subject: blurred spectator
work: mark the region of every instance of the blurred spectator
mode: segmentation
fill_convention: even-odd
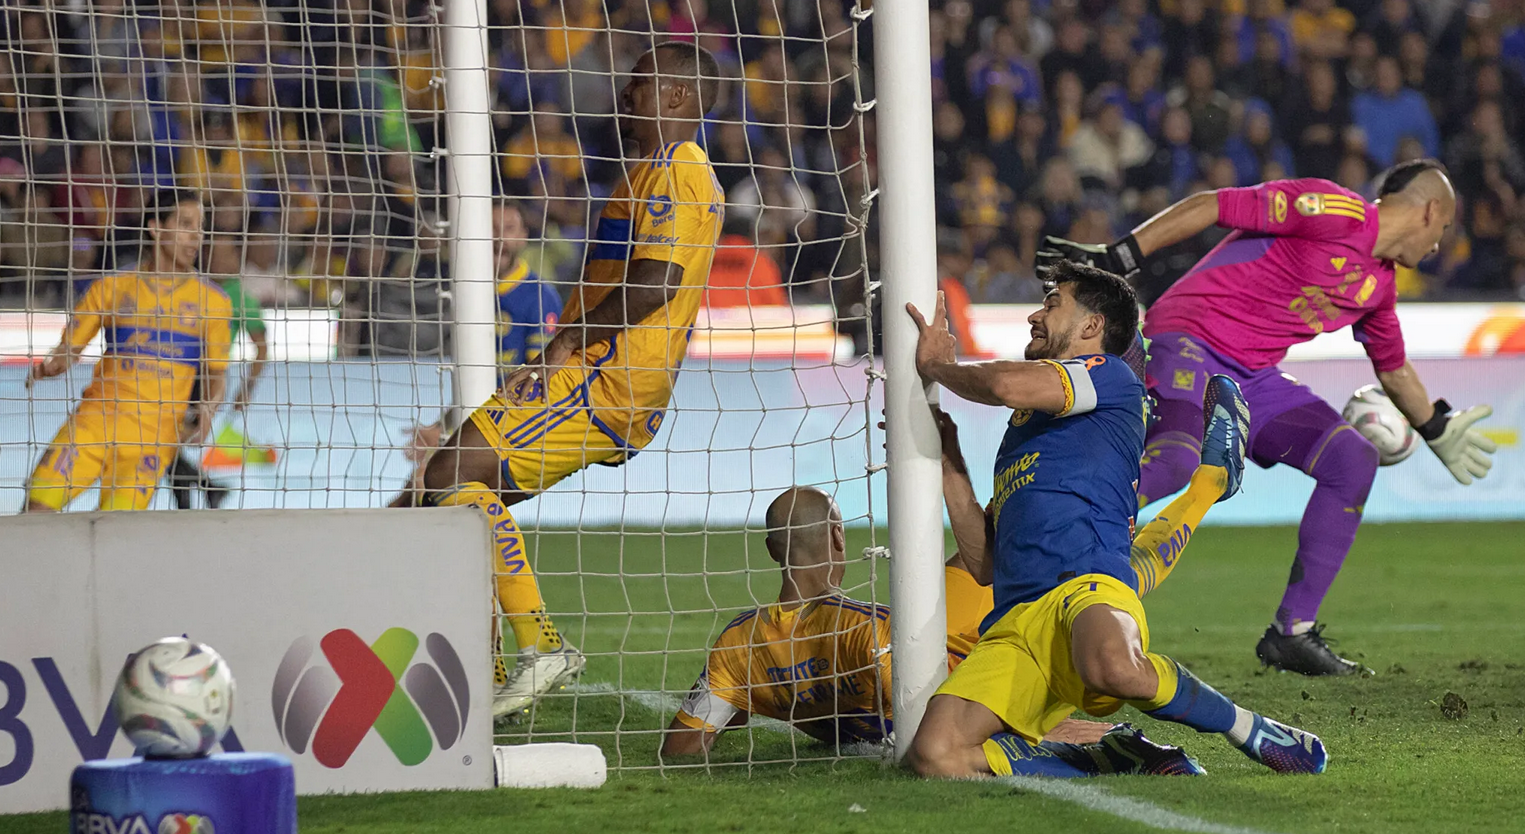
[[[710,307],[755,307],[773,305],[787,305],[789,301],[784,289],[779,266],[769,255],[757,248],[750,234],[750,227],[746,222],[732,218],[727,220],[716,250],[704,296],[704,305]]]
[[[1215,153],[1221,149],[1230,134],[1231,99],[1216,87],[1215,71],[1211,60],[1204,54],[1190,59],[1187,63],[1182,85],[1172,90],[1166,100],[1171,106],[1184,108],[1191,119],[1194,146],[1201,151]]]
[[[1082,191],[1080,181],[1073,167],[1064,156],[1055,156],[1046,163],[1039,180],[1036,196],[1045,219],[1042,236],[1065,236],[1081,210]]]
[[[1041,75],[1045,90],[1055,91],[1062,73],[1073,73],[1081,83],[1082,95],[1102,80],[1105,69],[1089,50],[1092,34],[1090,28],[1078,18],[1070,17],[1059,25],[1055,45],[1040,61]]]
[[[1397,55],[1404,33],[1421,31],[1421,24],[1409,0],[1382,0],[1363,28],[1372,35],[1380,53],[1384,55]]]
[[[544,34],[547,55],[555,66],[569,67],[579,55],[593,44],[597,35],[607,27],[601,0],[560,0],[547,4],[542,13],[547,29]]]
[[[1185,74],[1187,64],[1193,57],[1213,55],[1219,43],[1219,20],[1215,10],[1209,8],[1206,0],[1178,0],[1174,4],[1174,13],[1166,12],[1163,42],[1170,45],[1164,69],[1166,79],[1179,79]]]
[[[1355,153],[1348,153],[1342,159],[1337,168],[1334,180],[1339,185],[1369,198],[1373,196],[1370,188],[1372,173],[1366,158],[1363,154]]]
[[[1143,128],[1150,137],[1158,137],[1161,126],[1161,120],[1166,106],[1164,93],[1159,89],[1159,66],[1158,52],[1151,52],[1131,64],[1126,81],[1123,103],[1125,116],[1131,121]]]
[[[1513,276],[1514,271],[1507,240],[1511,217],[1517,212],[1512,198],[1497,191],[1487,189],[1470,197],[1470,257],[1449,281],[1450,288],[1475,293],[1514,291]]]
[[[1394,56],[1384,55],[1377,60],[1374,89],[1356,96],[1351,105],[1353,119],[1366,135],[1367,152],[1381,167],[1392,164],[1400,140],[1406,136],[1418,139],[1427,156],[1439,155],[1438,129],[1423,94],[1404,86],[1398,61]]]
[[[1473,109],[1468,131],[1455,137],[1448,144],[1446,161],[1455,186],[1461,194],[1476,194],[1491,189],[1507,189],[1515,195],[1525,193],[1525,159],[1518,144],[1506,129],[1499,104],[1493,101],[1482,101]]]
[[[1057,148],[1063,149],[1067,147],[1084,118],[1085,87],[1079,75],[1069,70],[1060,74],[1052,91],[1053,100],[1051,126],[1055,133]]]
[[[1147,160],[1129,173],[1129,185],[1146,192],[1158,189],[1165,192],[1158,209],[1185,197],[1189,186],[1200,177],[1196,151],[1191,144],[1191,120],[1185,110],[1178,107],[1166,110],[1162,122],[1161,141]]]
[[[1225,154],[1232,160],[1237,172],[1238,184],[1242,186],[1253,185],[1263,180],[1262,172],[1268,164],[1276,164],[1283,173],[1280,178],[1288,178],[1295,169],[1292,154],[1285,144],[1278,138],[1273,128],[1271,109],[1262,100],[1252,99],[1245,104],[1241,132],[1230,138],[1225,147]]]
[[[1140,127],[1124,117],[1122,106],[1114,100],[1102,102],[1095,118],[1082,124],[1077,130],[1066,152],[1082,182],[1083,187],[1114,191],[1122,187],[1124,170],[1147,162],[1153,152],[1153,144]]]
[[[1029,193],[1037,183],[1045,161],[1055,153],[1047,127],[1048,123],[1041,109],[1037,107],[1027,107],[1019,114],[1016,133],[1009,142],[989,145],[989,152],[996,165],[998,178],[1020,196]]]
[[[1234,34],[1239,42],[1240,54],[1244,56],[1267,54],[1269,59],[1287,68],[1293,66],[1295,51],[1292,34],[1287,21],[1283,15],[1281,0],[1246,0],[1246,14],[1238,19]]]
[[[583,172],[583,155],[577,139],[567,132],[565,117],[555,104],[537,104],[530,120],[503,148],[503,176],[522,190],[524,181],[529,179],[537,169],[543,169],[565,180],[579,180]]]
[[[977,253],[982,253],[985,247],[1007,223],[1014,196],[1010,188],[996,178],[996,168],[989,158],[976,154],[968,158],[965,177],[953,186],[953,195],[959,222]]]
[[[1356,17],[1349,11],[1336,5],[1334,0],[1301,0],[1297,8],[1292,11],[1290,18],[1290,31],[1295,43],[1305,56],[1315,59],[1327,60],[1343,58],[1347,51],[1349,37],[1356,27]]]
[[[780,151],[770,146],[764,149],[758,157],[751,177],[741,180],[727,195],[728,217],[759,223],[759,243],[772,236],[776,243],[790,238],[796,241],[813,237],[809,226],[816,203],[814,193],[801,185],[788,158]]]
[[[1309,64],[1305,71],[1303,88],[1293,99],[1294,103],[1282,114],[1283,136],[1288,136],[1296,161],[1296,170],[1303,176],[1330,179],[1335,177],[1339,162],[1345,151],[1346,135],[1352,124],[1348,106],[1338,94],[1338,81],[1329,62],[1320,61]]]
[[[960,354],[967,356],[980,356],[981,352],[973,336],[969,314],[970,298],[964,282],[973,268],[973,261],[967,244],[961,235],[951,230],[943,230],[938,233],[937,246],[938,289],[943,293],[949,328],[957,340]]]

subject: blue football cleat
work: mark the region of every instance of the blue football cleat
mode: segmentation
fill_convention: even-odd
[[[1328,762],[1328,755],[1320,739],[1315,735],[1256,714],[1248,741],[1239,748],[1252,759],[1280,773],[1307,773],[1312,774],[1325,772]]]
[[[1226,488],[1218,501],[1225,501],[1241,490],[1250,424],[1250,411],[1238,384],[1226,375],[1216,374],[1209,378],[1204,395],[1204,427],[1201,457],[1201,464],[1220,467],[1226,470],[1228,475]]]
[[[1131,724],[1123,723],[1108,730],[1099,742],[1110,752],[1109,758],[1116,764],[1124,765],[1117,772],[1155,775],[1204,775],[1208,772],[1181,748],[1169,745],[1161,745],[1146,738],[1140,730]]]

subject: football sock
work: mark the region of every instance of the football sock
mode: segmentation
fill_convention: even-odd
[[[1142,597],[1163,582],[1178,562],[1193,532],[1200,524],[1204,516],[1227,488],[1227,472],[1223,467],[1201,465],[1193,475],[1188,489],[1171,503],[1134,537],[1130,559],[1138,579],[1138,593]]]
[[[1150,652],[1145,654],[1155,668],[1160,683],[1155,698],[1145,701],[1128,702],[1151,717],[1185,725],[1201,732],[1226,733],[1235,727],[1238,709],[1229,699],[1198,679],[1186,669],[1167,656]]]
[[[996,776],[1042,776],[1054,778],[1076,778],[1097,775],[1100,771],[1079,745],[1045,742],[1036,746],[1011,733],[1001,732],[984,742],[982,748],[987,762]],[[1088,769],[1078,766],[1089,761],[1092,766]]]
[[[495,553],[494,573],[499,606],[508,620],[520,650],[555,651],[563,647],[562,638],[547,614],[531,567],[528,561],[524,537],[512,515],[496,494],[480,481],[457,485],[449,490],[426,495],[426,502],[435,506],[472,506],[484,513],[493,527],[493,545]]]
[[[1271,420],[1257,436],[1256,447],[1293,450],[1284,458],[1315,479],[1316,484],[1300,523],[1298,550],[1290,571],[1287,588],[1277,611],[1275,620],[1285,626],[1300,621],[1313,622],[1353,543],[1378,466],[1378,456],[1374,448],[1347,424],[1327,425],[1338,417],[1323,403],[1294,410]]]

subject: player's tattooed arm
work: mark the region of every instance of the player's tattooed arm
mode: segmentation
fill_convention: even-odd
[[[942,474],[943,492],[958,553],[949,559],[948,564],[961,567],[983,585],[990,585],[989,544],[985,513],[975,494],[959,441],[957,425],[949,415],[935,406],[932,411],[942,439]]]
[[[907,303],[907,311],[918,326],[919,336],[915,359],[918,370],[926,381],[937,383],[964,399],[983,404],[1019,409],[1031,409],[1057,414],[1064,412],[1071,404],[1062,374],[1054,364],[1046,362],[1000,360],[983,362],[961,363],[956,360],[957,342],[949,329],[944,296],[940,291],[930,324],[913,304]]]

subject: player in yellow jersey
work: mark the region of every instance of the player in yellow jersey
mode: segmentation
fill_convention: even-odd
[[[26,509],[30,512],[58,512],[96,481],[100,481],[100,510],[145,509],[181,442],[197,442],[208,428],[224,392],[230,344],[231,301],[223,290],[194,272],[202,238],[204,208],[196,192],[173,188],[156,194],[144,214],[150,250],[136,270],[101,277],[87,290],[70,317],[59,345],[30,371],[26,384],[60,375],[73,365],[97,332],[105,331],[105,353],[80,401],[41,458],[29,480]],[[193,391],[199,388],[200,400],[192,403]]]
[[[798,487],[785,492],[768,507],[766,547],[784,571],[778,603],[741,614],[720,634],[700,677],[669,727],[661,752],[664,757],[705,754],[722,731],[745,724],[751,713],[787,722],[826,742],[877,741],[892,727],[888,609],[843,597],[837,589],[843,577],[845,543],[835,503],[819,489]],[[950,668],[958,666],[978,640],[980,623],[994,608],[993,592],[970,573],[988,563],[991,519],[975,497],[953,420],[938,408],[935,412],[942,438],[944,495],[958,552],[945,565],[947,611],[946,642]],[[1027,744],[1011,758],[1013,773],[1066,777],[1112,773],[1197,774],[1202,769],[1179,749],[1151,743],[1134,727],[1065,719],[1037,745]],[[1202,467],[1192,486],[1134,538],[1133,561],[1141,587],[1153,588],[1174,566],[1197,524],[1228,485],[1217,467]]]
[[[645,447],[660,428],[700,305],[723,217],[723,194],[704,151],[693,141],[706,110],[718,100],[719,69],[711,53],[692,44],[666,41],[642,55],[620,97],[620,135],[638,159],[604,207],[589,247],[581,283],[572,287],[556,333],[535,362],[505,374],[501,388],[434,454],[425,468],[421,503],[436,506],[476,506],[493,522],[497,600],[515,635],[520,654],[511,674],[499,661],[495,680],[494,715],[520,711],[579,673],[586,663],[580,652],[565,642],[548,617],[527,556],[524,539],[508,509],[591,464],[619,465]]]

